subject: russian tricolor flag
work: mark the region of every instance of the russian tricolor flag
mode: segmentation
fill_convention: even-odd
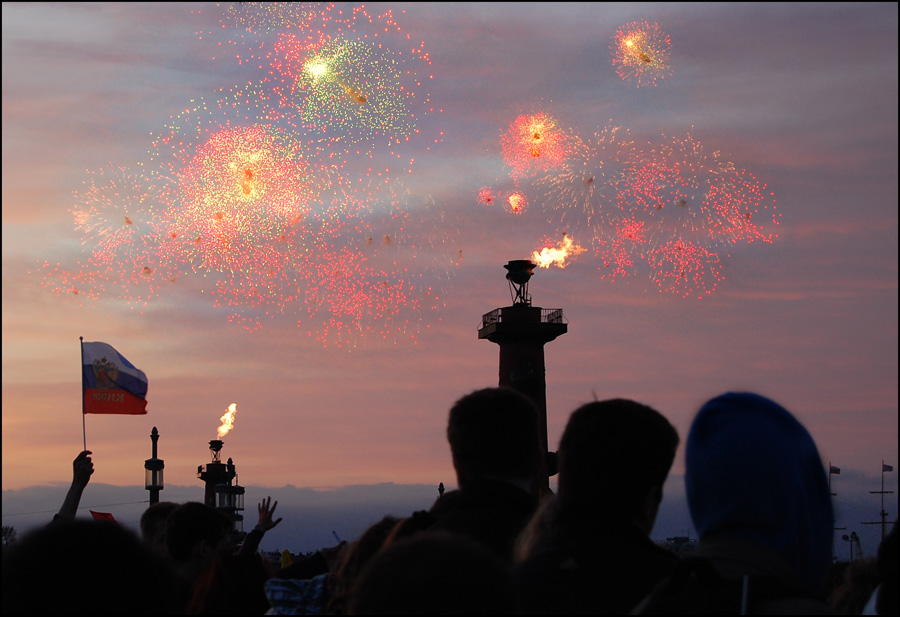
[[[83,413],[110,414],[126,414],[133,415],[146,414],[148,381],[146,375],[108,344],[100,342],[82,342],[83,381]]]

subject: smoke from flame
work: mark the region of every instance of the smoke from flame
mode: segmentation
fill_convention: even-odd
[[[236,403],[229,404],[228,410],[224,415],[219,418],[222,424],[217,430],[218,437],[220,439],[226,435],[233,427],[236,411]]]
[[[579,245],[575,244],[568,235],[564,233],[562,241],[557,248],[545,247],[539,252],[535,250],[532,254],[531,260],[539,267],[548,268],[554,264],[563,269],[569,264],[565,261],[567,257],[573,257],[586,251],[586,249]]]

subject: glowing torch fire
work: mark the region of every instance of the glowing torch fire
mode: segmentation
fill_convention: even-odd
[[[220,439],[226,435],[233,427],[236,411],[236,403],[229,404],[228,410],[224,415],[219,418],[222,424],[217,430],[218,438]]]
[[[575,244],[568,235],[564,233],[562,241],[557,248],[547,247],[543,248],[540,252],[536,251],[532,253],[531,259],[538,267],[547,268],[554,264],[561,268],[565,268],[568,264],[566,258],[575,256],[586,251],[582,246]]]

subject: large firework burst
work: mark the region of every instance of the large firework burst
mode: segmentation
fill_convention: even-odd
[[[510,176],[517,180],[559,167],[564,163],[570,143],[569,136],[559,127],[556,119],[542,111],[531,114],[523,114],[516,117],[510,124],[506,132],[501,135],[500,143],[505,163],[511,168]]]

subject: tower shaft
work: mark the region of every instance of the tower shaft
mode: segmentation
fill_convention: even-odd
[[[482,325],[478,332],[479,339],[486,339],[500,346],[499,371],[499,386],[512,388],[529,397],[538,409],[538,424],[541,453],[549,453],[548,440],[544,345],[568,331],[561,309],[544,309],[524,302],[493,310],[483,316]],[[541,461],[542,467],[540,471],[541,490],[549,490],[549,471],[545,454]]]

